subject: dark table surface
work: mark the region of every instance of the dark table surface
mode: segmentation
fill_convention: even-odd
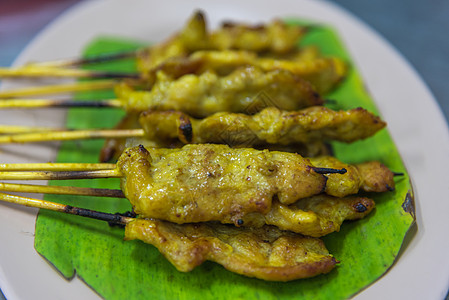
[[[449,119],[449,54],[449,1],[443,0],[420,1],[416,0],[400,0],[396,1],[384,0],[370,1],[348,0],[339,0],[334,2],[347,9],[377,31],[393,45],[411,64],[421,76],[435,96],[447,120]],[[0,66],[9,66],[20,52],[39,31],[62,12],[80,1],[76,0],[0,0]],[[5,299],[0,292],[0,300]]]

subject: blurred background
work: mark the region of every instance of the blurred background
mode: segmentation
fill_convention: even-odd
[[[396,1],[384,0],[370,1],[348,0],[331,1],[346,9],[362,20],[379,33],[395,47],[410,62],[430,88],[439,104],[447,120],[449,119],[449,85],[448,81],[449,75],[449,1],[443,0],[420,1],[416,0],[400,0]],[[80,1],[72,0],[0,0],[0,66],[10,66],[20,52],[38,32],[64,11]],[[0,292],[0,299],[4,299]]]
[[[449,77],[449,0],[432,0],[428,1],[408,0],[391,1],[387,0],[368,1],[348,0],[334,0],[333,2],[345,8],[376,30],[394,46],[398,49],[418,72],[430,88],[441,107],[448,121],[449,117],[449,88],[447,81]],[[0,0],[0,66],[9,66],[20,52],[37,33],[63,11],[64,11],[81,0]]]

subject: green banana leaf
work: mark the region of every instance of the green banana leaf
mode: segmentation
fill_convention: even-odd
[[[364,220],[344,223],[340,232],[330,234],[323,239],[329,250],[340,263],[336,268],[328,274],[308,279],[284,283],[263,281],[231,273],[219,265],[207,262],[188,273],[179,272],[152,246],[139,241],[123,241],[124,229],[111,227],[105,222],[41,210],[37,219],[35,239],[35,248],[44,257],[66,278],[78,276],[97,293],[106,299],[323,299],[345,299],[359,292],[382,276],[394,263],[406,235],[414,222],[413,196],[409,178],[395,146],[387,130],[383,130],[370,139],[350,144],[333,143],[335,155],[345,162],[352,163],[370,160],[379,160],[395,172],[404,172],[404,176],[396,177],[396,191],[378,195],[368,195],[376,200],[376,209]],[[351,65],[350,73],[344,82],[326,98],[335,100],[333,108],[347,109],[361,106],[373,112],[378,112],[347,52],[332,28],[320,27],[311,31],[301,43],[303,45],[316,44],[324,54],[342,57]],[[69,110],[67,126],[71,128],[92,128],[113,127],[124,113],[116,109],[85,109],[78,108]],[[76,206],[108,212],[123,212],[132,209],[126,200],[88,197],[47,195],[46,199]],[[62,144],[57,158],[58,162],[97,162],[99,150],[103,141],[70,141]],[[134,49],[143,46],[136,42],[122,39],[103,37],[91,42],[83,53],[87,56],[105,52]],[[119,188],[118,179],[100,179],[102,180],[64,181],[63,185],[84,186],[103,188]],[[119,62],[97,64],[92,68],[108,70],[134,71],[135,63],[132,59]],[[85,92],[79,97],[93,97],[110,98],[114,95],[110,92]],[[288,20],[293,24],[299,20]]]

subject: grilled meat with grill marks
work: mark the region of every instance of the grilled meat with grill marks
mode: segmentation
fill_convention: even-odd
[[[284,111],[274,107],[268,107],[253,115],[221,112],[199,120],[190,117],[184,113],[176,111],[145,111],[140,116],[139,121],[149,140],[163,141],[167,143],[178,141],[185,143],[223,143],[233,146],[255,147],[270,144],[285,145],[304,144],[334,140],[349,143],[372,136],[386,125],[381,119],[361,108],[344,111],[336,111],[320,106],[316,106],[297,111]]]
[[[162,221],[137,219],[126,226],[125,233],[125,239],[129,240],[138,239],[146,243],[154,245],[179,271],[186,272],[191,270],[207,260],[216,262],[233,272],[247,276],[272,281],[286,281],[310,277],[329,272],[333,269],[337,262],[329,253],[322,241],[316,238],[308,237],[281,230],[271,226],[266,226],[259,228],[239,228],[213,223],[184,224],[180,225]]]
[[[266,72],[254,67],[247,67],[238,69],[223,78],[210,70],[200,75],[191,74],[185,75],[175,80],[167,76],[163,72],[159,72],[157,80],[150,91],[136,91],[123,84],[118,85],[115,90],[118,98],[122,100],[127,111],[142,111],[150,109],[165,110],[178,110],[186,113],[194,117],[205,117],[218,112],[239,112],[254,113],[268,106],[275,106],[287,110],[295,110],[311,106],[323,104],[323,100],[314,90],[310,84],[285,70],[278,70]]]

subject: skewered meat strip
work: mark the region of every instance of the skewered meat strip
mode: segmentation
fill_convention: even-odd
[[[290,205],[302,199],[316,195],[324,191],[331,195],[342,197],[358,191],[361,177],[356,168],[336,161],[334,165],[343,165],[351,168],[348,176],[336,174],[327,175],[330,181],[340,179],[344,186],[326,185],[326,179],[316,172],[310,161],[296,154],[265,150],[261,151],[247,148],[233,149],[225,145],[203,144],[199,145],[187,145],[179,149],[165,149],[155,148],[146,150],[143,146],[127,149],[116,164],[122,174],[122,190],[131,203],[136,213],[144,217],[156,218],[179,223],[211,221],[219,221],[223,223],[233,223],[237,226],[242,226],[252,212],[267,216],[273,209],[273,199],[277,199],[282,205]],[[247,220],[255,223],[257,219],[253,218]],[[295,210],[294,206],[283,210]],[[373,169],[376,175],[380,174],[377,169]],[[364,174],[364,178],[371,175]]]
[[[146,111],[141,114],[139,121],[149,140],[168,141],[178,140],[184,143],[223,143],[233,146],[241,146],[252,147],[270,144],[288,145],[295,144],[305,144],[313,142],[335,140],[349,143],[372,136],[376,132],[385,127],[386,123],[364,109],[360,108],[344,111],[334,111],[324,107],[319,106],[307,108],[299,111],[284,111],[274,107],[268,107],[253,115],[221,112],[200,120],[192,118],[182,112],[172,111]]]
[[[219,50],[236,49],[260,52],[269,52],[282,54],[287,53],[295,49],[298,42],[307,31],[307,27],[293,26],[289,26],[279,20],[275,20],[270,23],[263,25],[252,26],[228,22],[224,23],[222,27],[212,32],[208,32],[207,26],[204,14],[200,11],[196,11],[186,23],[185,27],[177,34],[173,36],[166,41],[145,50],[140,54],[141,65],[145,65],[143,69],[148,70],[153,68],[160,63],[170,57],[184,55],[200,50]]]
[[[364,197],[352,197],[338,198],[326,195],[318,195],[306,199],[302,199],[291,205],[283,205],[276,201],[273,202],[271,210],[265,215],[257,213],[252,213],[242,218],[242,222],[246,226],[260,227],[266,224],[273,225],[283,230],[287,230],[309,236],[320,237],[339,230],[344,220],[351,220],[362,219],[371,212],[375,205],[374,200]]]
[[[174,56],[162,61],[156,66],[149,68],[140,67],[141,71],[145,76],[150,85],[156,80],[156,75],[158,71],[163,71],[168,74],[173,78],[177,78],[183,75],[192,73],[199,74],[212,70],[220,75],[227,75],[236,69],[246,66],[253,66],[261,69],[267,72],[269,71],[282,70],[287,71],[307,81],[311,82],[317,91],[322,94],[326,93],[334,87],[343,79],[347,72],[347,66],[341,59],[334,57],[318,57],[313,59],[293,60],[285,60],[268,57],[259,57],[255,52],[225,50],[227,51],[197,51],[187,57],[183,56]]]
[[[179,271],[186,272],[191,270],[206,260],[214,261],[222,265],[229,270],[246,276],[275,281],[285,281],[309,277],[328,272],[334,267],[337,262],[329,253],[322,241],[316,238],[303,236],[271,226],[238,228],[211,222],[181,225],[154,219],[137,219],[128,215],[106,213],[42,200],[0,193],[0,201],[13,203],[106,221],[115,225],[125,225],[125,240],[138,239],[155,246]]]
[[[296,154],[290,153],[262,151],[251,149],[232,149],[225,145],[203,144],[205,145],[187,145],[179,149],[146,149],[142,146],[128,149],[120,158],[117,165],[122,174],[122,190],[133,206],[136,213],[146,217],[152,217],[179,223],[200,222],[218,220],[224,223],[233,223],[238,225],[243,216],[252,212],[267,214],[271,208],[272,199],[275,194],[282,204],[291,204],[300,199],[321,193],[325,189],[326,177],[315,172],[307,160]]]
[[[117,161],[121,154],[128,148],[138,145],[142,145],[146,148],[179,148],[185,145],[178,140],[160,141],[139,137],[133,137],[135,138],[119,139],[107,139],[101,150],[99,158],[99,162],[106,162]],[[266,149],[272,151],[276,151],[296,153],[304,157],[313,157],[327,155],[331,155],[331,150],[328,144],[321,142],[312,142],[314,143],[285,145],[269,144],[254,146],[255,149],[262,150]]]
[[[337,262],[329,253],[322,241],[316,238],[306,237],[269,226],[265,226],[261,228],[239,228],[218,224],[204,223],[180,225],[161,221],[139,219],[127,224],[125,231],[125,239],[129,240],[138,239],[146,243],[154,245],[179,271],[186,272],[191,270],[207,260],[216,262],[233,272],[247,276],[272,281],[286,281],[315,276],[331,271]]]
[[[377,161],[366,162],[364,163],[352,165],[346,164],[331,156],[325,156],[321,157],[309,158],[314,167],[321,167],[344,168],[348,171],[344,174],[329,174],[326,185],[325,192],[330,195],[338,197],[343,197],[349,194],[356,194],[360,189],[367,192],[382,192],[391,191],[395,189],[394,173],[391,171],[384,165]]]
[[[158,73],[158,79],[150,91],[134,91],[123,83],[116,88],[117,97],[124,102],[124,106],[130,111],[143,111],[148,109],[167,110],[179,110],[195,117],[205,117],[214,113],[223,111],[234,112],[255,112],[265,107],[275,105],[284,110],[295,110],[306,107],[323,104],[323,101],[308,83],[287,71],[279,70],[268,72],[264,72],[257,68],[251,67],[238,69],[227,76],[221,77],[211,71],[206,72],[198,76],[193,74],[185,75],[176,80],[172,80],[161,72]]]

